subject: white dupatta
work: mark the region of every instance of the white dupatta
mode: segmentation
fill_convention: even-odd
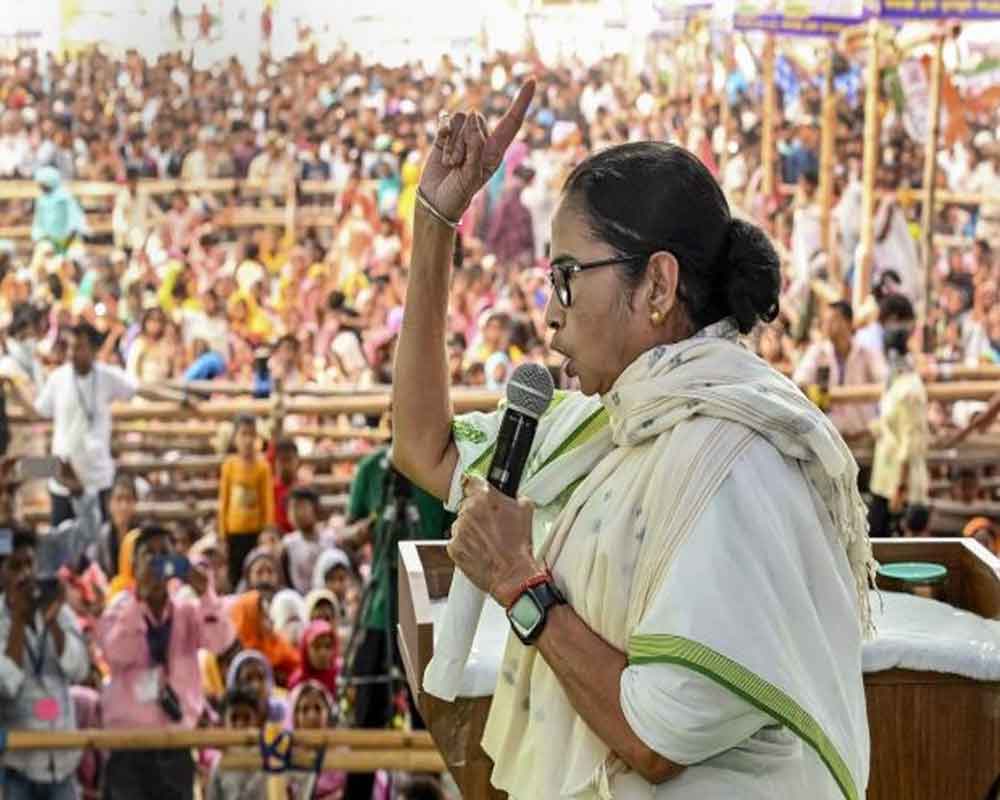
[[[537,554],[546,559],[575,611],[597,633],[636,663],[663,660],[695,669],[751,701],[813,746],[849,800],[862,796],[867,768],[850,738],[857,734],[859,709],[823,690],[824,676],[789,672],[778,641],[773,664],[746,651],[747,643],[714,639],[712,631],[663,631],[661,635],[632,636],[657,593],[669,580],[673,558],[736,460],[757,437],[763,437],[785,456],[798,460],[833,523],[852,571],[860,629],[869,629],[868,584],[873,564],[867,538],[865,509],[856,487],[857,465],[835,428],[792,383],[737,343],[735,326],[725,320],[682,342],[649,350],[627,368],[602,400],[604,414],[580,396],[563,397],[540,434],[534,466],[544,463],[543,471],[530,472],[521,492],[540,506],[534,523]],[[493,783],[517,800],[539,797],[611,798],[614,775],[625,768],[577,715],[546,661],[511,635],[507,645],[483,743],[495,763]],[[461,469],[477,472],[488,459],[486,443],[495,439],[494,419],[476,415],[455,421],[462,466],[456,474],[452,501],[456,501]],[[827,668],[860,671],[860,651]],[[480,447],[469,449],[470,438],[481,438]]]

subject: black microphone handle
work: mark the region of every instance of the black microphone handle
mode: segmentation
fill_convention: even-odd
[[[516,498],[521,478],[528,459],[539,420],[509,407],[504,415],[496,442],[496,446],[487,475],[487,482],[509,497]]]

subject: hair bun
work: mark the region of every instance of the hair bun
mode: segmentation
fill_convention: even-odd
[[[771,322],[776,318],[779,310],[780,276],[780,260],[772,244],[761,228],[745,220],[733,217],[730,221],[727,233],[724,258],[725,294],[730,313],[735,319],[741,333],[748,334],[760,321]]]

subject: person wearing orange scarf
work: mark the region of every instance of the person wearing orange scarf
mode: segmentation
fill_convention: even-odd
[[[274,670],[277,684],[285,685],[288,679],[300,666],[299,653],[283,636],[274,631],[267,608],[268,600],[257,590],[241,594],[230,607],[230,615],[240,642],[245,649],[252,649],[261,652],[268,660]]]

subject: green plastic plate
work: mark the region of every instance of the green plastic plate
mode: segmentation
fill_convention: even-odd
[[[940,583],[946,579],[948,572],[946,567],[939,564],[927,562],[899,562],[888,564],[883,564],[878,569],[878,573],[885,577],[908,583],[918,583],[927,584]]]

